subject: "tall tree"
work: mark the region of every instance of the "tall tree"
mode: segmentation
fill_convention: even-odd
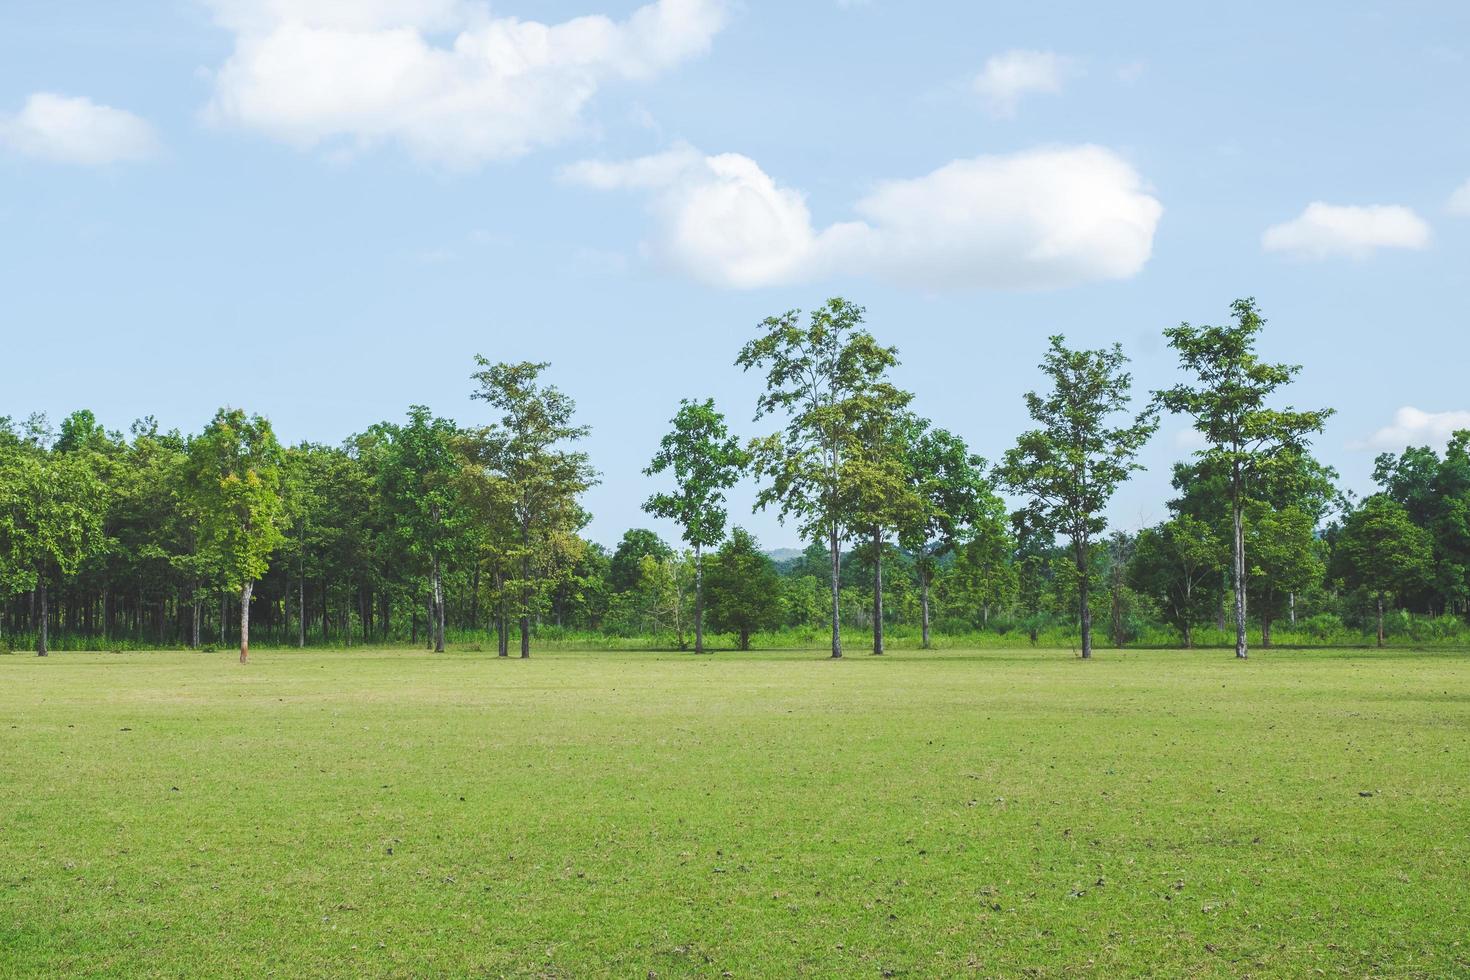
[[[717,545],[724,537],[726,521],[725,492],[737,482],[747,460],[737,438],[730,434],[724,415],[717,411],[711,398],[699,403],[685,399],[671,421],[672,430],[663,437],[658,451],[644,473],[652,476],[673,468],[677,489],[672,493],[658,493],[648,497],[643,509],[656,516],[672,520],[680,526],[683,539],[693,550],[695,654],[703,653],[704,572],[703,549]]]
[[[889,530],[901,530],[918,522],[926,509],[926,502],[920,495],[909,472],[908,445],[923,423],[902,409],[912,395],[897,391],[897,397],[876,401],[858,422],[858,451],[848,457],[847,478],[852,489],[850,520],[854,529],[866,537],[872,575],[872,654],[884,655],[884,558]]]
[[[834,298],[812,313],[804,327],[799,309],[766,319],[761,325],[762,335],[744,346],[736,360],[738,367],[765,371],[765,390],[758,398],[755,420],[779,413],[787,419],[784,431],[751,441],[749,449],[756,477],[766,483],[758,492],[756,508],[776,506],[781,520],[796,517],[804,537],[826,541],[830,566],[832,658],[842,657],[840,612],[841,542],[854,525],[856,474],[865,463],[862,435],[865,421],[901,411],[912,397],[889,382],[887,372],[897,364],[897,349],[881,345],[862,327],[865,310],[841,298]]]
[[[452,421],[435,417],[425,406],[411,406],[406,424],[390,428],[391,436],[382,460],[379,483],[405,552],[413,558],[429,583],[430,634],[435,652],[444,652],[446,615],[442,568],[463,525],[457,480],[464,464],[456,451],[458,430]]]
[[[920,586],[922,647],[927,650],[931,645],[931,587],[938,562],[957,548],[962,540],[983,539],[988,545],[1005,539],[1005,504],[994,494],[994,482],[988,477],[986,460],[971,453],[962,439],[943,429],[931,429],[926,421],[921,421],[906,442],[905,474],[920,505],[910,511],[910,519],[900,528],[899,543],[915,555],[915,568]]]
[[[1039,367],[1052,382],[1052,390],[1044,397],[1032,391],[1026,395],[1027,412],[1040,427],[1024,432],[996,470],[1001,484],[1027,499],[1028,524],[1065,535],[1071,542],[1077,580],[1082,657],[1090,660],[1092,649],[1090,594],[1091,573],[1090,542],[1108,526],[1102,512],[1120,484],[1142,466],[1135,462],[1138,453],[1157,428],[1157,410],[1150,405],[1120,425],[1110,421],[1130,408],[1131,376],[1124,370],[1127,360],[1118,344],[1109,349],[1072,351],[1066,347],[1063,336],[1050,337],[1050,347]]]
[[[598,479],[586,453],[569,448],[591,432],[588,426],[574,424],[575,402],[553,385],[538,383],[548,362],[493,363],[477,354],[478,371],[471,375],[479,387],[470,397],[484,401],[503,413],[499,421],[481,432],[483,451],[479,454],[505,482],[518,538],[514,552],[517,578],[507,584],[514,602],[520,634],[520,656],[529,659],[532,617],[545,602],[559,539],[583,527],[587,518],[578,501],[582,494]]]
[[[1365,499],[1360,506],[1347,515],[1333,555],[1336,572],[1353,588],[1360,588],[1372,594],[1375,600],[1377,619],[1377,646],[1384,646],[1384,617],[1386,598],[1418,587],[1432,575],[1433,555],[1429,534],[1413,523],[1405,507],[1384,494],[1375,494]]]
[[[201,542],[224,577],[225,588],[238,589],[240,604],[240,663],[248,661],[251,598],[256,581],[268,571],[270,555],[283,538],[280,526],[285,517],[281,491],[281,449],[266,418],[249,416],[239,409],[220,409],[203,434],[189,444],[191,487],[199,508]]]
[[[1233,325],[1195,327],[1185,322],[1164,331],[1169,343],[1179,354],[1181,367],[1195,377],[1196,385],[1180,384],[1156,393],[1157,403],[1167,410],[1190,416],[1210,446],[1195,455],[1222,468],[1228,474],[1232,529],[1232,585],[1235,599],[1236,657],[1248,657],[1246,629],[1246,567],[1244,513],[1252,484],[1284,458],[1305,451],[1311,434],[1320,433],[1333,410],[1302,411],[1267,408],[1268,398],[1300,373],[1300,366],[1262,362],[1255,352],[1256,340],[1265,323],[1252,297],[1232,303]]]

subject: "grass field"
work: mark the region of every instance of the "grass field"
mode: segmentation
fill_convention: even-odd
[[[1239,664],[1226,652],[1108,652],[1090,664],[1057,652],[986,650],[824,660],[812,652],[740,654],[548,653],[523,662],[471,652],[260,653],[243,669],[227,654],[74,654],[0,657],[0,975],[11,976],[648,976],[1237,975],[1470,976],[1470,655],[1438,652],[1279,651]]]

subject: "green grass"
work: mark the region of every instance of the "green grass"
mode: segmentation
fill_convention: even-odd
[[[1448,653],[1280,651],[1238,664],[1225,652],[1107,652],[1090,664],[1048,650],[912,652],[828,662],[810,651],[712,655],[565,652],[501,661],[488,654],[366,651],[260,654],[244,669],[227,652],[0,656],[0,974],[8,976],[838,976],[1156,974],[1178,976],[1468,976],[1470,965],[1470,656]]]

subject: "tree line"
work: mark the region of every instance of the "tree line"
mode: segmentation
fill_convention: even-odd
[[[253,627],[275,644],[411,642],[444,651],[447,633],[493,636],[499,655],[529,657],[535,635],[663,636],[702,654],[710,628],[746,649],[754,636],[778,629],[829,633],[831,657],[843,656],[843,629],[871,631],[871,653],[885,653],[885,629],[912,629],[926,648],[939,632],[1016,631],[1032,641],[1061,629],[1091,658],[1097,617],[1116,646],[1167,627],[1188,648],[1202,629],[1231,630],[1236,656],[1247,657],[1251,628],[1266,646],[1282,621],[1328,635],[1370,621],[1379,642],[1406,620],[1457,634],[1470,605],[1470,432],[1457,433],[1443,453],[1421,447],[1377,459],[1378,493],[1353,501],[1310,450],[1333,411],[1274,405],[1301,368],[1263,360],[1256,351],[1265,322],[1253,300],[1236,300],[1224,326],[1178,325],[1164,332],[1187,381],[1164,390],[1136,393],[1122,347],[1072,350],[1062,335],[1050,338],[1039,367],[1043,384],[1024,397],[1032,424],[992,466],[956,435],[912,411],[913,395],[892,381],[899,353],[865,329],[863,308],[837,297],[809,312],[790,311],[763,321],[734,363],[760,381],[753,417],[767,432],[742,441],[710,398],[682,400],[644,472],[660,486],[643,507],[680,529],[677,548],[646,529],[631,529],[611,552],[585,538],[584,493],[598,482],[572,398],[543,379],[549,364],[476,361],[470,396],[488,406],[490,422],[467,427],[413,405],[401,422],[380,422],[336,445],[280,446],[267,419],[224,408],[197,435],[163,430],[150,418],[111,433],[88,411],[73,412],[54,429],[44,417],[0,421],[0,643],[29,642],[44,656],[54,640],[201,647],[237,642],[244,663]],[[1174,467],[1168,520],[1134,533],[1108,529],[1105,511],[1167,411],[1190,417],[1206,446]],[[757,481],[756,508],[773,510],[811,545],[778,564],[728,514],[726,492],[746,476]]]

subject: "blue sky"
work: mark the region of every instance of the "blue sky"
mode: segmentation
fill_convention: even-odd
[[[476,0],[7,0],[0,16],[0,416],[91,408],[112,428],[151,413],[165,426],[196,431],[222,403],[268,414],[283,439],[333,442],[419,402],[467,424],[489,420],[468,397],[472,357],[551,360],[551,378],[577,399],[604,482],[589,497],[592,538],[610,543],[629,525],[661,526],[638,511],[651,486],[640,474],[679,398],[712,396],[747,435],[758,383],[731,363],[761,317],[841,293],[867,306],[872,331],[902,349],[899,380],[917,392],[917,408],[994,460],[1026,424],[1022,400],[1050,332],[1080,344],[1124,343],[1140,389],[1164,386],[1177,376],[1159,331],[1179,321],[1218,322],[1235,296],[1256,295],[1270,321],[1263,353],[1306,365],[1289,401],[1339,409],[1318,450],[1356,491],[1368,490],[1374,454],[1470,425],[1470,7],[1459,3],[1034,4],[675,0],[481,3]],[[1111,516],[1127,529],[1164,517],[1169,464],[1190,451],[1180,420],[1167,420]],[[738,490],[731,513],[773,547],[797,543],[770,515],[749,515],[750,488]]]

